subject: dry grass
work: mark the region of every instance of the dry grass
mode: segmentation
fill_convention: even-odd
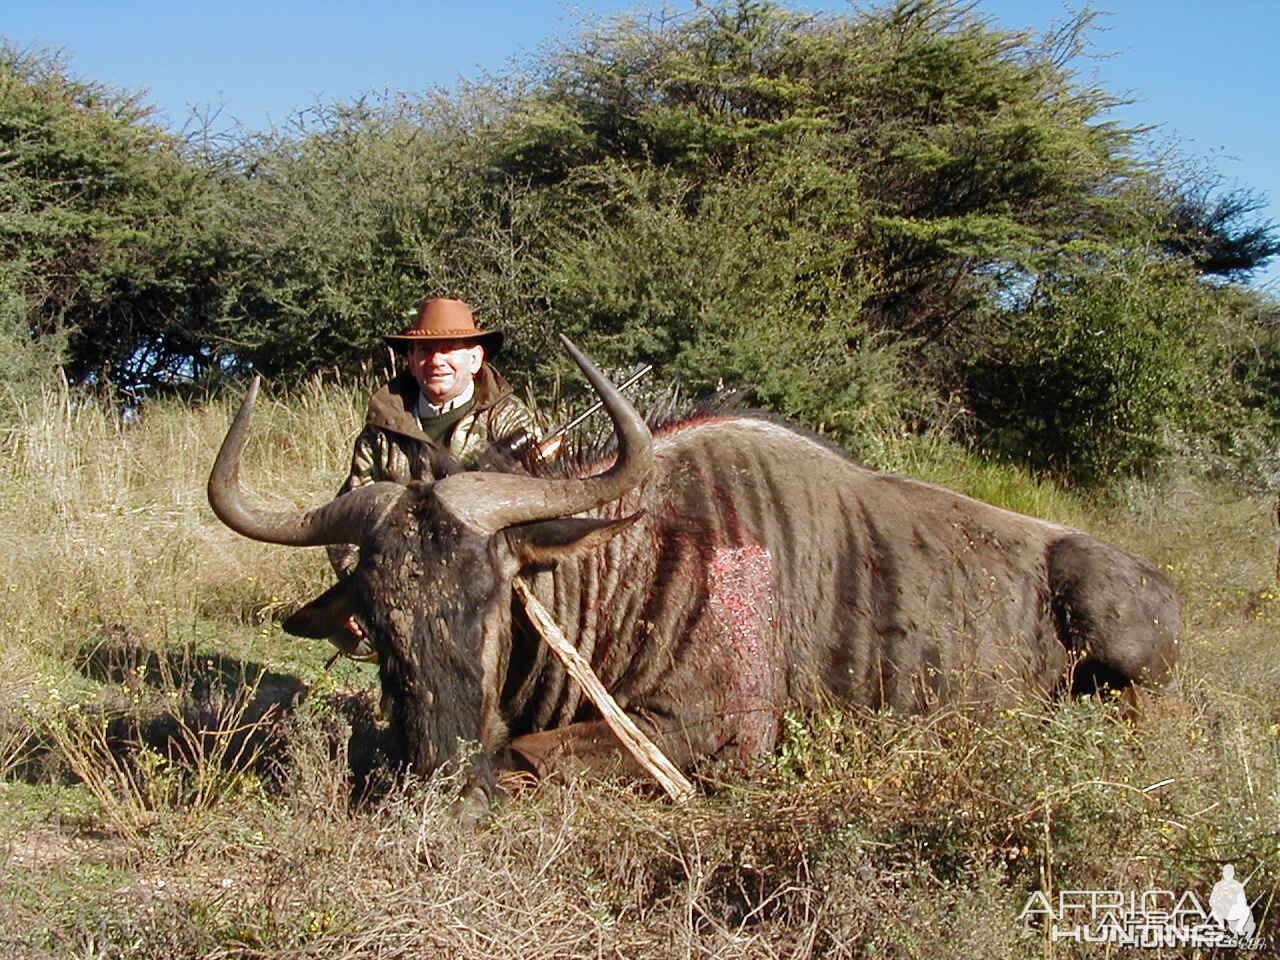
[[[456,957],[461,958],[664,957],[1100,957],[1104,949],[1052,942],[1016,917],[1033,890],[1191,888],[1205,898],[1223,863],[1234,863],[1256,898],[1262,933],[1274,938],[1280,843],[1280,694],[1273,536],[1266,503],[1192,485],[1148,508],[1100,515],[1063,492],[987,466],[944,460],[914,470],[1006,503],[1092,526],[1165,564],[1186,599],[1185,661],[1176,687],[1130,725],[1110,703],[1028,704],[990,716],[948,712],[922,719],[869,714],[790,717],[784,750],[756,770],[704,769],[696,802],[674,809],[651,787],[620,781],[540,785],[504,802],[480,829],[463,829],[449,813],[455,785],[447,776],[389,786],[365,778],[376,737],[366,668],[323,673],[324,646],[285,639],[270,619],[326,584],[320,551],[290,551],[248,543],[221,529],[204,504],[204,478],[232,406],[160,407],[127,427],[100,411],[52,395],[5,436],[0,536],[11,558],[0,614],[8,642],[0,656],[0,939],[15,957]],[[338,484],[359,414],[358,390],[305,386],[287,402],[262,404],[245,474],[259,499],[294,504],[318,501]]]
[[[249,622],[289,605],[323,580],[323,559],[315,552],[282,552],[264,564],[261,551],[215,522],[203,493],[212,455],[228,423],[232,403],[215,402],[193,408],[160,404],[138,422],[127,424],[100,406],[80,404],[64,392],[52,392],[2,435],[6,454],[0,461],[0,540],[11,563],[0,599],[0,618],[17,629],[23,645],[60,658],[68,644],[91,638],[96,625],[121,624],[159,644],[182,640],[193,625],[207,618]],[[266,503],[312,503],[331,493],[345,472],[351,436],[360,416],[354,390],[325,391],[313,381],[283,403],[267,399],[247,466],[250,489]]]

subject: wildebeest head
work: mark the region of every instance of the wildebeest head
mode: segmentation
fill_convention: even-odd
[[[432,483],[372,483],[303,513],[258,511],[246,506],[239,485],[239,465],[258,384],[254,381],[223,442],[208,482],[209,500],[217,516],[233,530],[259,541],[296,546],[348,543],[361,547],[356,571],[286,620],[285,629],[298,636],[332,637],[352,615],[377,650],[384,696],[408,763],[424,774],[455,755],[462,740],[492,747],[503,737],[499,698],[509,648],[511,581],[523,566],[543,564],[605,542],[636,519],[604,520],[572,516],[619,498],[646,477],[653,463],[651,434],[634,408],[567,338],[564,345],[598,393],[614,424],[619,453],[612,467],[593,477],[550,479],[495,472],[463,472]]]

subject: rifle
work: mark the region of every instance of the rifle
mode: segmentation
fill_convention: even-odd
[[[559,449],[567,435],[604,407],[603,400],[597,400],[581,413],[573,417],[548,435],[536,445],[536,453],[539,458],[553,456]],[[533,438],[527,431],[522,430],[503,444],[503,452],[509,455],[520,455]],[[653,364],[645,364],[619,385],[618,389],[624,392],[649,373],[653,368]]]

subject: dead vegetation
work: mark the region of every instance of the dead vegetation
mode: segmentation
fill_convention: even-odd
[[[325,673],[326,647],[283,638],[273,620],[325,581],[323,560],[225,538],[202,502],[204,475],[227,409],[158,409],[130,428],[56,399],[10,438],[0,497],[0,536],[11,556],[0,608],[8,643],[0,654],[0,934],[12,957],[246,958],[885,957],[1098,957],[1100,947],[1050,941],[1043,926],[1017,919],[1031,893],[1069,889],[1191,889],[1204,898],[1224,863],[1248,881],[1261,934],[1275,939],[1280,825],[1280,598],[1271,578],[1275,549],[1265,502],[1190,484],[1160,501],[1160,509],[1104,513],[1015,477],[1011,494],[1067,510],[1166,566],[1185,599],[1184,661],[1175,687],[1129,724],[1111,702],[1026,703],[994,714],[951,710],[924,718],[837,712],[788,719],[784,749],[754,770],[709,767],[698,772],[699,798],[677,809],[650,785],[619,780],[543,784],[514,793],[478,828],[462,828],[450,811],[457,783],[445,773],[428,782],[390,782],[369,667],[345,663]],[[340,472],[356,404],[346,393],[313,391],[271,408],[250,470],[301,503],[326,496]]]

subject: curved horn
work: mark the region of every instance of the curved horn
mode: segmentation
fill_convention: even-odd
[[[394,500],[404,493],[404,487],[391,483],[374,483],[338,497],[321,507],[306,511],[255,511],[245,504],[239,481],[241,455],[247,440],[249,424],[261,377],[255,376],[223,441],[210,475],[207,490],[210,505],[220,520],[235,532],[259,541],[294,546],[309,546],[345,543],[360,544],[366,532],[377,523]]]
[[[569,516],[617,499],[640,483],[651,470],[654,458],[651,432],[635,408],[622,394],[567,337],[561,335],[562,344],[596,391],[613,423],[619,451],[614,464],[602,474],[587,478],[547,479],[488,473],[463,473],[439,481],[435,488],[437,495],[455,515],[473,527],[490,534],[513,524]]]

